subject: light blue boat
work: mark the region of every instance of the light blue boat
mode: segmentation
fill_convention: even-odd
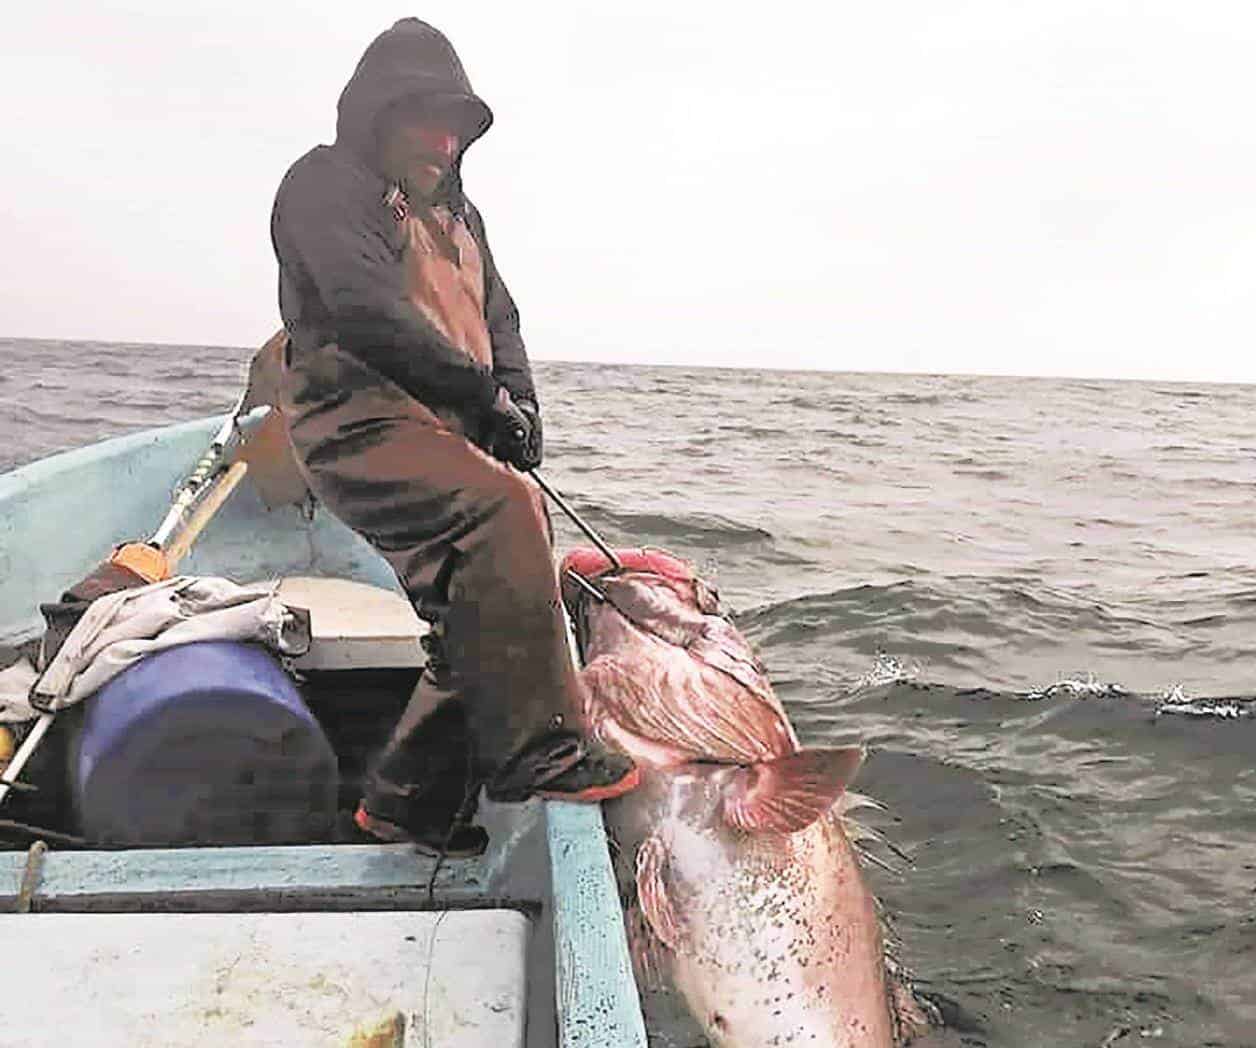
[[[492,843],[483,857],[437,865],[404,845],[327,844],[79,850],[52,847],[41,861],[21,848],[0,853],[0,932],[10,946],[0,1040],[4,1045],[279,1045],[438,1046],[442,1048],[634,1048],[647,1044],[600,812],[596,806],[533,803],[481,809]],[[38,607],[93,568],[113,544],[143,536],[166,511],[173,491],[221,422],[208,419],[139,433],[48,458],[0,477],[0,645],[16,644],[43,630]],[[355,599],[394,610],[402,602],[394,576],[369,546],[319,507],[268,509],[246,480],[215,517],[179,569],[182,574],[224,576],[243,583],[282,576],[311,600],[316,635],[325,598],[323,667],[387,667],[418,654],[405,635],[353,636]]]

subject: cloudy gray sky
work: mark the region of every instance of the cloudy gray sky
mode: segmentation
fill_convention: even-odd
[[[278,323],[267,216],[284,169],[311,145],[332,140],[336,97],[367,42],[399,16],[418,14],[449,34],[498,123],[465,159],[466,184],[486,218],[495,253],[521,308],[534,357],[721,365],[1256,381],[1256,120],[1256,14],[1249,3],[1142,0],[906,0],[882,4],[780,0],[750,8],[712,2],[556,3],[298,3],[282,0],[48,2],[7,8],[0,60],[0,235],[7,260],[0,288],[0,335],[238,345],[259,343]]]

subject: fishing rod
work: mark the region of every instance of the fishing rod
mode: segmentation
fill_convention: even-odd
[[[246,387],[206,450],[176,491],[174,500],[164,519],[148,541],[148,545],[177,554],[186,551],[199,530],[189,536],[188,532],[204,513],[202,506],[194,516],[188,517],[189,512],[205,494],[205,501],[213,501],[215,511],[247,471],[247,464],[241,460],[228,465],[229,453],[243,441],[242,421],[251,390]],[[210,492],[206,487],[223,473],[222,481]]]

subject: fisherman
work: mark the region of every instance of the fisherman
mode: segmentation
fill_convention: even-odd
[[[580,735],[581,686],[568,650],[545,508],[536,487],[521,474],[542,463],[541,415],[516,307],[493,262],[481,217],[461,189],[460,158],[493,121],[446,37],[425,22],[405,17],[370,43],[339,99],[336,143],[315,148],[291,165],[278,190],[271,219],[282,317],[289,337],[280,384],[280,405],[304,479],[321,502],[387,559],[420,616],[435,623],[428,667],[391,737],[370,767],[354,822],[376,839],[412,841],[427,850],[467,856],[484,850],[488,835],[468,819],[480,783],[493,801],[515,802],[538,796],[593,803],[628,792],[639,780],[633,762]],[[469,746],[450,744],[461,724]]]

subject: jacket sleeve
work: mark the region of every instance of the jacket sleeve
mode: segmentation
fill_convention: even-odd
[[[468,215],[471,231],[480,247],[484,270],[485,312],[493,353],[493,373],[498,382],[507,388],[513,399],[523,399],[538,403],[528,355],[520,332],[520,320],[518,310],[495,265],[488,243],[483,220],[476,208],[468,203]]]
[[[293,168],[280,186],[272,215],[272,238],[281,266],[296,269],[311,283],[328,315],[328,321],[339,345],[422,401],[487,410],[495,396],[499,383],[488,370],[455,348],[422,315],[405,292],[401,232],[368,173],[356,171],[344,163],[326,159],[314,164],[309,159]]]

